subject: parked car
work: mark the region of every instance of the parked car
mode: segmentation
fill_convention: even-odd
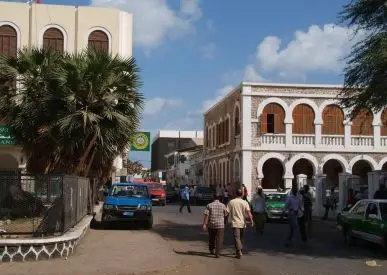
[[[166,193],[166,198],[167,202],[173,202],[178,200],[179,198],[179,192],[174,187],[170,186],[164,186],[164,189]]]
[[[156,205],[160,205],[165,206],[166,204],[166,193],[162,184],[161,183],[151,182],[150,183],[146,183],[150,189],[151,195],[152,204]]]
[[[194,194],[193,199],[194,204],[202,204],[207,203],[205,204],[212,202],[213,198],[213,194],[212,189],[208,187],[196,186],[194,190]]]
[[[267,221],[269,222],[273,220],[287,220],[287,214],[285,211],[285,204],[286,196],[287,196],[286,192],[280,192],[276,191],[278,192],[266,192],[265,195],[266,207],[265,212]]]
[[[111,187],[105,194],[102,216],[102,220],[104,223],[117,222],[129,222],[140,223],[149,229],[153,227],[153,221],[152,204],[148,187],[144,184],[124,183],[114,183]]]
[[[337,219],[337,227],[342,232],[346,242],[349,244],[353,244],[357,239],[361,239],[370,242],[378,244],[382,246],[387,250],[387,200],[380,200],[367,199],[358,201],[349,211],[344,211],[338,214]]]

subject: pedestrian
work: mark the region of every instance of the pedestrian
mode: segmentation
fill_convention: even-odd
[[[246,186],[243,184],[242,183],[243,198],[243,200],[247,201],[248,193]]]
[[[263,190],[260,186],[257,190],[257,194],[256,195],[252,201],[253,215],[256,232],[259,233],[263,234],[264,232],[264,225],[266,220],[265,215],[265,199],[263,194]]]
[[[187,209],[189,213],[191,213],[190,200],[190,191],[188,186],[185,186],[181,192],[181,201],[180,212],[181,214],[184,207],[185,206],[187,206]]]
[[[209,240],[209,250],[212,255],[215,255],[216,258],[219,258],[223,246],[224,236],[225,223],[225,219],[228,215],[228,211],[225,205],[220,202],[220,196],[214,196],[214,201],[206,206],[204,213],[203,230],[208,232]]]
[[[223,204],[227,205],[229,200],[228,188],[224,185],[223,188]]]
[[[289,230],[289,234],[287,239],[286,246],[291,246],[293,241],[294,236],[294,232],[295,232],[298,226],[300,230],[302,240],[305,244],[307,240],[306,235],[305,224],[303,220],[303,208],[301,196],[298,195],[298,187],[293,187],[290,194],[287,196],[285,204],[285,210],[288,214]]]
[[[327,220],[328,218],[329,211],[331,208],[332,212],[335,207],[336,202],[335,201],[335,189],[333,186],[330,190],[330,192],[329,196],[326,197],[324,204],[325,212],[323,218],[323,220]],[[354,200],[354,196],[351,195],[349,199],[350,200]],[[352,201],[351,203],[353,203]],[[353,192],[352,193],[353,195]]]
[[[237,188],[236,193],[236,198],[231,200],[228,205],[227,208],[231,222],[233,232],[235,249],[236,249],[236,255],[239,260],[242,256],[244,239],[244,233],[246,226],[245,217],[248,216],[250,221],[250,226],[254,226],[253,218],[250,209],[250,207],[247,201],[243,200],[242,195],[243,197],[243,190]]]
[[[309,185],[305,184],[303,188],[302,197],[304,205],[303,204],[304,209],[305,225],[307,229],[308,236],[310,237],[312,233],[312,194],[311,194]]]

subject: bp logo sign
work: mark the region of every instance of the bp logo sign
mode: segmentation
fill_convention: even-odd
[[[141,132],[134,134],[131,147],[131,151],[149,151],[150,149],[150,133],[148,132]]]

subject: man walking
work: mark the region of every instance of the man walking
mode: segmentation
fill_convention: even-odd
[[[236,251],[236,255],[239,260],[242,256],[243,245],[244,239],[244,232],[246,225],[245,221],[245,217],[248,216],[250,221],[251,226],[254,226],[253,218],[250,209],[248,202],[242,199],[243,194],[243,190],[237,188],[236,193],[236,198],[230,201],[227,207],[231,221],[233,231],[234,241]]]
[[[223,246],[224,234],[225,222],[225,218],[228,214],[228,212],[225,205],[220,202],[220,196],[214,196],[214,201],[206,206],[204,213],[203,228],[204,231],[208,231],[209,237],[209,249],[211,254],[216,256],[216,258],[220,258],[220,253]]]
[[[285,210],[288,214],[289,230],[288,240],[287,238],[286,246],[291,246],[294,237],[294,233],[299,225],[300,232],[303,241],[305,244],[307,240],[304,220],[303,217],[304,216],[303,209],[303,203],[301,197],[302,196],[298,196],[298,187],[293,187],[290,194],[287,196],[285,204]]]
[[[190,200],[190,191],[188,186],[185,186],[181,192],[181,201],[180,212],[181,214],[184,207],[185,206],[187,206],[187,209],[189,213],[191,213]]]
[[[263,193],[263,189],[259,186],[257,193],[252,202],[253,214],[256,232],[259,233],[263,234],[264,233],[265,215],[265,201]]]

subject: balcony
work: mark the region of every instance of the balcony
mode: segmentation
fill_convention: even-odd
[[[374,137],[372,136],[352,136],[351,139],[351,146],[354,147],[373,147],[374,145]]]
[[[314,146],[315,144],[315,135],[299,135],[297,134],[292,136],[292,141],[293,145],[310,145]]]
[[[285,145],[285,134],[266,134],[260,137],[260,143],[263,145]]]
[[[345,139],[344,136],[336,135],[323,135],[321,139],[321,145],[324,146],[331,147],[335,147],[344,148],[345,143]]]
[[[239,136],[235,136],[235,147],[241,147],[241,135],[237,135]]]

